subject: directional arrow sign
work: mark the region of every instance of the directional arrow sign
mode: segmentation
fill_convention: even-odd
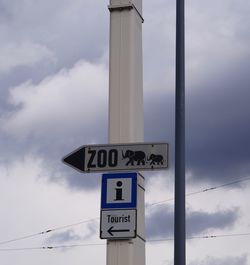
[[[129,232],[131,231],[128,229],[116,229],[116,231],[112,225],[109,230],[108,228],[108,233],[112,236],[114,236],[114,233],[118,233]]]
[[[136,209],[128,209],[124,210],[102,210],[101,212],[100,233],[100,238],[103,239],[124,239],[135,238],[136,236]]]
[[[89,145],[83,146],[76,150],[71,153],[63,158],[63,162],[72,167],[82,172],[99,172],[112,171],[137,170],[141,170],[164,169],[168,167],[168,144],[164,143],[136,143],[134,144],[119,144],[97,145]]]

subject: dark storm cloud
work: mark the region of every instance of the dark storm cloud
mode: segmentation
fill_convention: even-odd
[[[220,182],[241,177],[249,176],[250,168],[250,152],[249,148],[250,144],[250,124],[248,121],[250,114],[249,100],[250,96],[250,77],[248,71],[250,67],[250,58],[249,57],[228,67],[215,75],[207,75],[200,84],[196,84],[191,88],[187,82],[186,95],[186,147],[187,170],[192,173],[193,179]],[[173,159],[174,149],[174,87],[172,92],[163,92],[153,95],[149,93],[146,99],[145,124],[146,139],[157,139],[164,140],[170,143],[170,148],[173,152],[169,154]]]
[[[6,73],[0,75],[0,85],[1,89],[0,98],[0,102],[1,106],[7,107],[5,103],[8,89],[28,80],[38,83],[46,77],[57,72],[63,68],[71,68],[78,60],[84,59],[93,62],[98,61],[105,53],[108,48],[108,17],[109,13],[106,3],[94,0],[88,0],[73,2],[56,0],[52,2],[38,0],[34,1],[12,0],[14,1],[0,1],[0,16],[1,22],[0,32],[1,36],[0,53],[4,52],[4,48],[11,46],[17,47],[9,54],[12,55],[18,53],[20,46],[27,41],[33,44],[39,45],[53,54],[53,60],[47,59],[30,64],[19,62],[12,65]],[[4,62],[2,59],[2,65],[7,63],[13,59],[9,58]],[[106,21],[106,23],[96,23],[96,17],[101,21]]]
[[[83,145],[97,142],[107,143],[107,118],[108,114],[106,97],[108,93],[107,86],[106,69],[103,64],[90,64],[84,61],[78,63],[71,69],[66,69],[50,77],[36,85],[32,83],[26,83],[11,90],[9,96],[9,103],[14,106],[13,110],[9,110],[1,113],[1,136],[0,140],[4,156],[0,158],[1,162],[7,165],[13,161],[27,155],[41,158],[44,163],[45,170],[52,181],[64,183],[73,188],[94,188],[98,183],[98,178],[92,175],[92,178],[86,177],[74,170],[64,165],[61,161],[63,157],[77,148]],[[97,76],[96,82],[91,80]],[[98,95],[94,92],[99,90]],[[80,88],[85,85],[85,89]],[[66,97],[62,94],[67,93]]]
[[[222,229],[227,228],[233,226],[239,216],[239,212],[237,208],[234,209],[212,213],[201,212],[197,211],[193,212],[189,212],[187,215],[187,234],[191,236],[196,234],[200,234],[207,231],[215,229]]]
[[[7,7],[6,6],[6,2],[4,1],[0,1],[0,22],[3,23],[9,20],[11,14]]]
[[[224,229],[233,226],[237,219],[239,215],[238,209],[230,209],[232,210],[227,210],[210,213],[205,212],[201,211],[189,211],[186,218],[187,226],[187,236],[192,236],[197,235],[211,231],[215,229]],[[169,206],[159,206],[154,209],[150,211],[146,218],[146,234],[148,239],[156,238],[169,237],[173,237],[174,229],[174,215],[173,208]]]
[[[187,170],[191,173],[193,179],[222,182],[227,178],[233,179],[248,175],[250,171],[250,153],[248,149],[249,144],[250,124],[248,120],[250,113],[248,101],[250,97],[248,68],[250,68],[249,59],[247,55],[228,65],[220,65],[220,61],[231,55],[219,58],[218,53],[210,60],[214,61],[214,73],[209,67],[207,71],[205,58],[201,67],[204,71],[191,71],[187,68],[186,111]],[[52,52],[56,59],[56,63],[42,61],[32,66],[20,66],[0,78],[1,91],[0,95],[1,113],[11,110],[16,111],[15,106],[7,104],[8,91],[10,86],[15,86],[29,79],[36,84],[49,75],[53,74],[63,67],[71,67],[73,63],[81,57],[95,62],[107,50],[108,38],[109,13],[105,1],[100,6],[98,1],[83,1],[71,6],[68,1],[54,1],[49,4],[45,1],[16,1],[0,1],[4,7],[1,12],[6,13],[5,19],[7,22],[3,24],[6,42],[17,43],[27,38],[46,47]],[[151,5],[159,10],[154,4],[147,2],[145,15],[148,19],[148,25],[146,18],[144,28],[146,32],[144,45],[146,50],[145,57],[146,61],[145,70],[145,141],[165,141],[170,143],[170,166],[173,170],[174,146],[174,93],[173,78],[174,66],[172,13],[175,8],[168,9],[168,25],[167,32],[163,31],[157,33],[157,28],[166,14],[161,13],[160,19],[156,20],[157,15],[150,14]],[[31,133],[28,138],[21,139],[2,133],[0,139],[1,149],[5,156],[0,159],[7,163],[27,153],[33,154],[43,158],[46,166],[51,173],[51,180],[64,182],[74,188],[95,188],[100,178],[95,176],[90,178],[67,167],[60,162],[63,156],[84,144],[90,143],[94,140],[98,143],[107,143],[107,118],[108,112],[106,104],[96,119],[87,123],[80,119],[76,129],[67,134],[61,133],[64,129],[58,129],[52,124],[48,133],[39,135]],[[248,29],[245,24],[236,35],[248,43],[246,35]],[[96,23],[96,18],[90,10],[94,11],[100,21],[107,21],[104,23]],[[68,175],[61,180],[58,176],[61,171]],[[248,16],[248,12],[243,12],[243,18]],[[65,120],[65,130],[69,127]],[[158,33],[155,38],[150,35]],[[195,40],[187,45],[195,44]],[[165,47],[166,41],[171,43]],[[210,46],[204,42],[204,47]],[[166,82],[169,77],[172,81]]]
[[[166,206],[158,206],[152,211],[148,214],[146,216],[146,238],[149,239],[156,238],[160,238],[168,236],[172,237],[174,229],[174,220],[173,211],[172,207]]]
[[[0,14],[2,21],[0,32],[3,38],[0,45],[0,52],[9,47],[19,47],[28,43],[37,53],[37,48],[48,55],[52,55],[52,61],[45,57],[31,63],[20,60],[15,64],[15,60],[6,70],[2,59],[3,68],[7,71],[0,75],[0,85],[1,89],[0,98],[0,105],[1,115],[0,120],[7,115],[15,115],[18,111],[22,109],[22,104],[15,106],[9,103],[9,92],[11,88],[19,85],[29,80],[35,85],[40,83],[45,79],[58,73],[62,68],[67,69],[72,68],[74,64],[82,59],[90,61],[98,61],[107,50],[108,42],[108,20],[109,12],[107,8],[107,3],[93,0],[89,0],[70,2],[66,0],[49,2],[41,0],[33,1],[14,0],[12,1],[0,1]],[[61,158],[69,152],[83,144],[98,140],[103,143],[107,143],[107,110],[103,110],[98,116],[98,120],[93,120],[89,122],[78,120],[77,131],[72,128],[72,133],[63,138],[61,135],[62,130],[57,130],[57,128],[52,126],[50,132],[42,135],[37,135],[37,133],[29,132],[29,137],[20,138],[9,134],[9,132],[1,132],[0,142],[1,146],[1,150],[4,155],[0,160],[7,163],[26,155],[27,153],[42,157],[45,161],[46,166],[52,171],[51,176],[55,175],[61,167]],[[87,183],[76,180],[70,178],[66,178],[66,182],[73,186],[77,185],[82,186],[93,186],[95,182],[91,180]],[[96,16],[100,22],[106,20],[107,23],[96,23]],[[67,120],[65,120],[65,126],[68,130]],[[86,93],[84,100],[89,100]],[[83,103],[83,111],[86,112]],[[56,110],[57,105],[53,106]],[[84,94],[84,86],[82,90]]]
[[[212,2],[195,1],[187,5],[186,16],[186,149],[187,171],[192,174],[192,178],[196,180],[216,182],[223,182],[241,177],[249,176],[250,168],[250,156],[249,145],[250,125],[248,121],[250,114],[249,100],[250,96],[249,85],[250,81],[249,72],[250,67],[249,46],[249,25],[247,24],[250,5],[241,0],[242,5],[231,0],[216,5],[216,10],[212,7]],[[174,8],[170,7],[167,11],[162,11],[156,19],[155,14],[148,16],[153,21],[149,25],[145,19],[146,30],[144,46],[145,50],[145,104],[145,140],[163,140],[170,143],[170,155],[172,162],[174,157],[174,103],[175,99],[174,74],[174,25],[175,21],[173,16]],[[161,38],[155,33],[159,30],[157,26],[161,22],[160,36],[166,36]],[[150,46],[159,47],[159,52]]]
[[[62,163],[62,158],[84,144],[89,144],[93,139],[97,139],[102,143],[107,143],[107,124],[105,123],[106,117],[100,116],[101,120],[89,124],[89,128],[84,127],[84,125],[80,127],[78,132],[72,131],[72,135],[62,138],[61,137],[59,132],[58,133],[53,132],[53,128],[51,128],[51,132],[45,136],[41,137],[35,134],[27,138],[20,140],[3,134],[0,139],[1,151],[4,155],[0,157],[0,162],[6,166],[7,166],[17,159],[20,159],[27,154],[42,158],[44,162],[45,171],[49,172],[49,177],[52,182],[65,183],[69,188],[76,189],[91,189],[96,188],[99,184],[100,178],[100,174],[83,174]],[[63,175],[59,173],[63,171]]]
[[[220,181],[224,178],[233,178],[249,176],[250,164],[250,152],[249,148],[250,144],[250,124],[248,121],[250,114],[249,100],[250,96],[250,92],[249,88],[250,78],[248,71],[250,67],[249,56],[245,61],[241,61],[239,65],[232,66],[225,72],[221,71],[221,75],[216,78],[209,75],[202,86],[196,88],[194,93],[187,91],[187,155],[188,167],[196,178],[209,178],[214,181]]]

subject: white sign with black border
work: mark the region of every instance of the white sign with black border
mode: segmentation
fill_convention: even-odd
[[[124,239],[135,238],[136,236],[137,230],[136,226],[137,222],[137,214],[136,209],[125,209],[121,210],[102,210],[101,212],[100,233],[100,238],[103,239]]]
[[[168,143],[129,143],[127,144],[118,144],[96,145],[89,145],[83,146],[74,151],[63,158],[63,162],[68,165],[82,172],[90,173],[93,172],[121,171],[132,170],[151,170],[166,169],[168,166]]]

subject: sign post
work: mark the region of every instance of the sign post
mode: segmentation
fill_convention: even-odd
[[[104,174],[102,181],[102,191],[100,233],[100,237],[107,240],[107,265],[145,265],[145,199],[144,176],[137,171],[143,170],[164,169],[168,167],[168,143],[143,143],[144,138],[142,58],[142,25],[143,21],[142,12],[142,0],[110,0],[109,10],[110,14],[110,39],[109,82],[109,145],[91,145],[83,146],[63,158],[63,162],[83,173],[136,170],[136,173],[125,173],[125,176],[120,173],[114,174]]]
[[[110,14],[110,39],[109,82],[109,145],[94,145],[81,147],[63,158],[63,162],[80,171],[86,173],[97,172],[138,170],[136,173],[128,173],[124,176],[119,173],[112,175],[104,175],[102,181],[102,203],[100,229],[100,237],[107,240],[107,265],[145,265],[145,198],[144,177],[138,171],[144,170],[163,169],[168,168],[168,145],[164,143],[143,143],[144,138],[142,58],[142,25],[143,21],[142,12],[142,0],[110,0],[109,10]]]
[[[142,0],[110,0],[109,11],[110,9],[110,46],[109,69],[109,143],[135,143],[144,141],[143,92],[142,69],[142,25],[143,21],[142,14]],[[145,206],[144,197],[144,177],[138,173],[137,184],[137,237],[125,240],[107,240],[107,265],[145,265],[145,215],[144,210]]]

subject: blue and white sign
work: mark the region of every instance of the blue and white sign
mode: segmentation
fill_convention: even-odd
[[[137,194],[137,173],[117,173],[113,174],[103,174],[102,179],[101,205],[101,209],[109,209],[114,208],[112,209],[129,208],[136,208]]]

